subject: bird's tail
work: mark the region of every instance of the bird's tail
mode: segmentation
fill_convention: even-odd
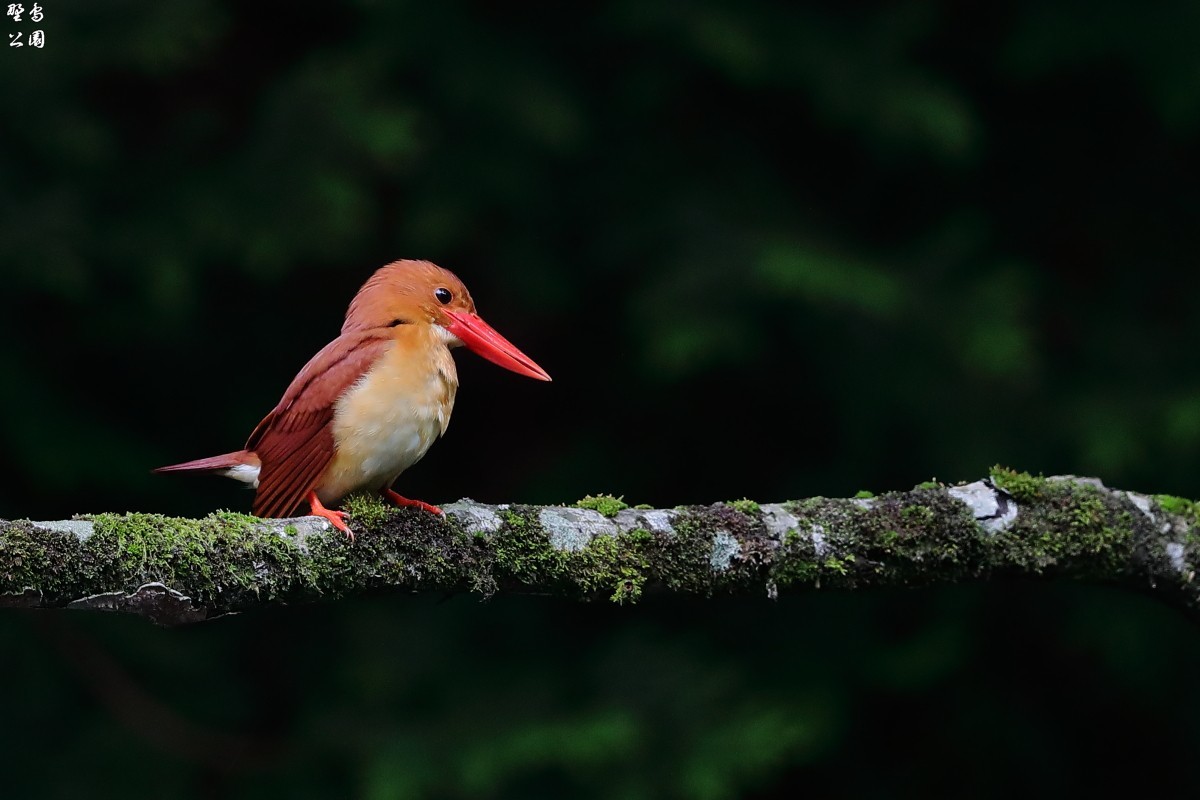
[[[157,468],[152,471],[156,473],[208,473],[217,474],[257,486],[261,463],[259,457],[253,452],[246,449],[224,454]]]

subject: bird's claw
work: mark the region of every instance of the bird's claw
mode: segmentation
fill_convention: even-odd
[[[432,514],[439,516],[446,516],[440,507],[418,500],[407,498],[390,489],[387,489],[383,492],[385,497],[399,507],[415,507]]]
[[[349,516],[348,512],[337,510],[323,509],[322,512],[317,512],[317,515],[326,519],[337,529],[343,532],[349,541],[355,541],[354,534],[345,521]]]
[[[349,512],[325,508],[313,491],[308,498],[311,508],[312,515],[321,517],[327,520],[337,529],[343,532],[350,541],[354,542],[355,536],[345,521],[349,516]]]

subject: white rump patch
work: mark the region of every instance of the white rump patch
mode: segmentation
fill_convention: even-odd
[[[244,464],[240,464],[219,473],[222,475],[251,485],[256,489],[259,485],[259,479],[260,467]]]

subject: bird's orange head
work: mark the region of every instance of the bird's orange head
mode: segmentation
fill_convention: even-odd
[[[341,332],[407,325],[432,325],[449,348],[462,345],[494,363],[525,376],[548,381],[551,376],[479,317],[469,292],[456,275],[428,261],[400,260],[378,269],[360,289],[350,304]]]

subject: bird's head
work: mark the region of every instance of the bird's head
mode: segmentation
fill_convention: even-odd
[[[463,346],[498,365],[522,375],[548,381],[552,379],[544,370],[480,318],[465,285],[451,272],[427,261],[400,260],[378,269],[367,281],[351,301],[342,332],[406,325],[431,325],[448,347]]]

